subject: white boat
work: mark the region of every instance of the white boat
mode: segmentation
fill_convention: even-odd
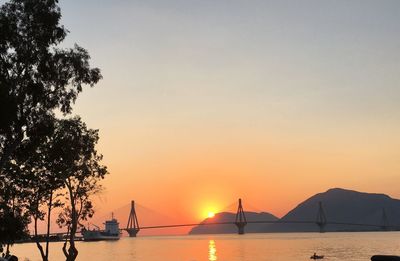
[[[92,241],[113,240],[118,240],[120,239],[120,235],[119,224],[117,220],[112,215],[112,219],[105,222],[105,230],[100,230],[97,226],[96,229],[84,228],[81,231],[84,241]]]

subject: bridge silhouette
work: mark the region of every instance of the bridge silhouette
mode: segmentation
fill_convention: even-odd
[[[120,230],[126,231],[130,237],[136,237],[140,230],[169,228],[188,227],[202,226],[225,225],[236,225],[239,236],[245,234],[245,228],[247,224],[315,224],[321,233],[325,232],[325,227],[328,225],[337,225],[354,226],[376,228],[383,231],[387,231],[390,229],[400,229],[398,226],[390,226],[388,223],[386,214],[384,208],[382,212],[382,224],[376,224],[354,223],[340,222],[328,221],[323,208],[322,202],[319,202],[317,215],[315,220],[304,221],[296,220],[278,220],[274,221],[268,220],[247,221],[241,198],[238,201],[236,216],[234,221],[216,222],[187,223],[181,224],[154,225],[148,226],[139,226],[138,216],[135,207],[135,201],[131,201],[131,207],[127,225],[127,227]]]
[[[325,228],[328,225],[351,226],[356,227],[366,227],[371,228],[372,231],[387,231],[400,230],[400,226],[396,225],[390,225],[384,208],[382,211],[381,224],[373,224],[359,223],[343,222],[331,221],[327,219],[322,202],[319,202],[317,214],[315,220],[283,220],[281,219],[273,221],[269,220],[247,220],[241,199],[238,199],[237,208],[235,219],[236,220],[220,222],[208,222],[192,223],[172,224],[139,226],[139,218],[136,211],[135,201],[131,201],[130,211],[126,228],[119,229],[122,231],[126,231],[129,235],[129,237],[136,237],[141,230],[187,227],[204,226],[233,225],[237,227],[237,233],[241,235],[245,234],[245,227],[249,224],[314,224],[320,233],[326,232]],[[63,238],[69,233],[65,232],[54,233],[50,233],[50,237],[54,237],[57,239]],[[144,208],[150,211],[154,214],[152,210],[140,205],[141,209]],[[45,234],[39,234],[38,236],[42,238],[46,236]],[[83,238],[77,237],[78,240]],[[34,238],[33,234],[30,238]]]

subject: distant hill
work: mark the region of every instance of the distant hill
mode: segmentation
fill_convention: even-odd
[[[280,219],[280,221],[316,221],[319,203],[321,201],[327,221],[332,222],[360,224],[383,225],[383,212],[385,212],[387,225],[400,227],[400,200],[392,198],[384,194],[366,193],[338,188],[334,188],[322,193],[317,194],[304,201]],[[245,233],[276,232],[316,232],[320,230],[316,224],[248,224],[245,228]],[[196,226],[190,232],[190,234],[223,233],[237,233],[237,229],[235,225],[212,225],[208,226]],[[329,224],[325,227],[325,231],[364,231],[379,230],[381,227],[374,227],[347,225],[339,225]],[[248,221],[258,221],[263,220],[270,221],[279,220],[274,215],[267,213],[244,212]],[[235,221],[235,213],[223,213],[217,214],[213,219],[206,219],[201,223],[214,222]]]
[[[400,200],[390,198],[389,196],[383,194],[365,193],[338,188],[334,188],[322,193],[317,194],[306,200],[281,218],[282,221],[294,220],[299,221],[312,221],[316,220],[319,202],[322,202],[323,208],[328,222],[352,223],[363,224],[369,224],[378,225],[383,224],[383,212],[384,210],[387,218],[387,224],[400,226]],[[318,226],[311,224],[274,224],[268,227],[268,231],[284,232],[319,231]],[[326,231],[359,231],[378,230],[380,227],[350,226],[328,224],[325,228]]]
[[[203,225],[192,228],[189,234],[218,234],[237,233],[237,228],[233,223],[232,225],[228,224],[229,225]],[[203,224],[207,223],[222,222],[234,222],[235,220],[236,213],[222,212],[217,214],[212,218],[208,218],[201,222]],[[259,220],[275,221],[279,219],[277,217],[269,213],[263,212],[259,213],[251,212],[245,212],[246,219],[249,221],[261,221]],[[265,224],[248,224],[245,229],[247,233],[252,233],[263,232]]]

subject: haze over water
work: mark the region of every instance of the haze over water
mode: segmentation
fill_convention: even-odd
[[[363,261],[370,260],[371,255],[400,253],[400,232],[373,232],[345,233],[339,232],[337,233],[282,233],[270,234],[222,235],[182,236],[155,236],[131,238],[125,237],[115,242],[78,242],[79,255],[77,260],[86,260],[107,261],[111,260],[154,261],[250,261],[260,260],[269,261],[293,261],[310,260],[309,257],[315,252],[325,256],[325,260],[340,260]],[[32,261],[40,260],[36,247],[33,243],[29,244],[14,245],[13,249],[23,261],[26,256]],[[63,260],[61,249],[62,243],[51,243],[51,260]]]

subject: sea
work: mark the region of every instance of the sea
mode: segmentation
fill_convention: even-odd
[[[377,254],[400,255],[400,232],[337,232],[333,233],[284,233],[252,234],[238,235],[234,234],[216,235],[155,236],[139,236],[135,238],[123,237],[117,241],[87,242],[76,242],[79,253],[77,260],[101,261],[120,260],[145,261],[217,261],[256,261],[260,260],[287,261],[294,261],[309,260],[313,254],[324,255],[324,260],[346,260],[363,261],[370,260],[371,256]],[[34,243],[14,244],[11,251],[23,261],[28,260],[32,261],[41,260],[39,253]],[[50,260],[65,260],[62,251],[62,242],[55,242],[50,244]]]

